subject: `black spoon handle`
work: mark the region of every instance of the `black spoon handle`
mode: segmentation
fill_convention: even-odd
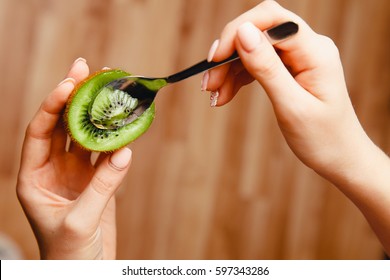
[[[238,53],[235,51],[230,57],[222,61],[218,62],[213,62],[215,61],[208,62],[207,59],[204,60],[182,71],[172,75],[166,78],[167,82],[170,83],[174,83],[200,73],[213,68],[230,62],[234,60],[239,59]]]
[[[206,59],[188,68],[170,76],[166,77],[165,80],[169,83],[174,83],[182,80],[205,71],[233,61],[239,58],[238,53],[235,51],[231,56],[221,61],[217,62],[212,61],[208,62]],[[265,31],[266,35],[269,37],[270,41],[274,44],[279,42],[297,33],[299,28],[297,24],[293,22],[286,22]]]

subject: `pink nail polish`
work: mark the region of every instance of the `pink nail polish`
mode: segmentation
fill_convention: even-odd
[[[219,41],[218,39],[214,41],[209,51],[207,59],[208,62],[211,62],[219,45]]]
[[[201,84],[201,91],[206,91],[207,89],[209,78],[209,73],[210,72],[206,71],[203,76]]]
[[[85,63],[86,63],[86,59],[82,57],[80,57],[76,59],[73,63],[73,65],[74,65],[79,62],[82,61]]]
[[[132,153],[130,149],[126,147],[112,154],[110,160],[110,164],[114,169],[118,170],[122,170],[124,169],[129,165]]]

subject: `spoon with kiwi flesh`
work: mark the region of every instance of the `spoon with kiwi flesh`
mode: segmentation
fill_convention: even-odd
[[[88,110],[91,122],[97,127],[101,129],[116,129],[134,121],[146,110],[151,106],[158,91],[162,88],[168,85],[182,80],[205,71],[233,61],[240,58],[236,51],[228,58],[222,61],[217,62],[204,60],[184,70],[170,76],[161,78],[156,78],[140,76],[127,76],[113,81],[104,86],[95,97]],[[120,109],[120,113],[116,114],[114,122],[112,119],[106,122],[100,120],[94,117],[94,111],[101,111],[100,106],[93,104],[100,104],[103,102],[94,102],[98,99],[104,99],[116,91],[123,91],[130,95],[132,99],[127,99],[125,104],[126,110]],[[282,41],[298,32],[298,25],[293,22],[285,22],[263,32],[273,45]],[[117,100],[118,104],[121,105],[120,100]]]

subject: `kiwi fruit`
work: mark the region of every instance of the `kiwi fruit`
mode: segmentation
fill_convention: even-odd
[[[155,108],[154,103],[140,116],[135,120],[127,124],[122,124],[121,121],[126,118],[137,105],[137,99],[133,98],[125,92],[118,90],[112,90],[104,87],[107,83],[130,74],[121,70],[103,70],[92,75],[76,86],[69,98],[66,107],[64,115],[65,125],[72,140],[83,148],[90,151],[105,152],[111,152],[117,150],[133,141],[140,136],[150,127],[155,115]],[[110,129],[106,129],[101,127],[110,127]]]

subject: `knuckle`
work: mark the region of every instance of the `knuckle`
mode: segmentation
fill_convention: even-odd
[[[322,55],[318,57],[323,57],[325,61],[329,62],[329,59],[332,59],[339,58],[339,50],[338,48],[332,39],[326,36],[322,35],[318,35],[317,40],[318,40],[318,44],[322,50]]]
[[[270,10],[274,10],[279,9],[282,7],[275,1],[264,1],[257,6],[263,8]]]
[[[37,125],[35,121],[33,120],[27,125],[26,132],[26,136],[34,136],[37,134],[35,133],[37,130]]]
[[[261,63],[257,63],[253,64],[254,66],[254,71],[256,74],[254,75],[263,78],[261,79],[271,80],[275,79],[279,75],[281,67],[281,64],[276,57],[272,56],[263,56],[262,59]]]
[[[105,180],[99,176],[97,175],[95,175],[92,179],[90,183],[91,186],[93,190],[102,195],[105,196],[111,193],[114,188],[114,184],[109,181]]]
[[[222,86],[229,68],[225,68],[230,66],[229,65],[225,65],[225,66],[218,67],[209,71],[209,79],[207,85],[207,90],[211,91],[215,91],[216,90]]]
[[[308,54],[310,50],[311,55],[309,60],[312,67],[319,68],[326,70],[327,69],[332,71],[339,68],[340,54],[338,49],[336,45],[332,39],[324,35],[316,34],[313,40],[308,49]]]
[[[275,59],[269,59],[264,65],[262,71],[263,72],[263,76],[268,77],[266,78],[271,79],[273,78],[277,75],[278,71],[279,65],[278,61]]]
[[[221,33],[221,35],[220,37],[222,38],[226,37],[230,34],[236,33],[235,32],[236,28],[237,30],[237,25],[236,20],[231,20],[233,21],[228,22],[223,29]]]
[[[25,133],[25,137],[30,137],[35,138],[41,140],[45,140],[50,138],[51,136],[51,132],[50,130],[48,131],[42,129],[42,123],[35,117],[27,126]]]
[[[338,48],[335,43],[332,39],[326,36],[322,35],[320,35],[320,39],[322,42],[322,43],[330,53],[335,55],[339,55],[339,51]]]

